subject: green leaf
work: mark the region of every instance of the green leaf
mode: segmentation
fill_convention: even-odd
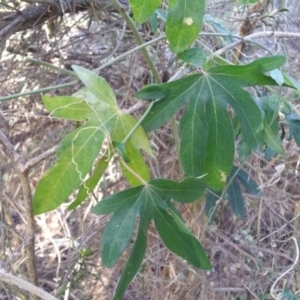
[[[149,221],[147,219],[143,219],[140,223],[137,235],[129,257],[117,285],[114,296],[113,300],[122,300],[126,290],[131,281],[137,273],[143,261],[144,255],[146,251],[147,243],[147,230],[149,225]]]
[[[245,142],[243,139],[242,139],[239,144],[239,150],[238,148],[239,158],[242,162],[243,161],[247,160],[251,154],[252,150]]]
[[[231,208],[234,213],[238,218],[243,219],[245,216],[245,209],[244,200],[241,189],[238,183],[235,178],[229,178],[229,185],[227,191],[228,200]]]
[[[113,194],[104,198],[96,205],[95,206],[92,211],[96,214],[100,215],[103,214],[107,214],[115,212],[122,209],[124,207],[129,207],[135,205],[135,203],[139,201],[143,201],[143,200],[145,196],[143,192],[143,190],[144,186],[138,186],[140,187],[136,187],[125,190],[118,193]]]
[[[158,33],[158,18],[156,12],[154,12],[150,18],[150,23],[152,31],[156,34]]]
[[[281,295],[281,298],[287,300],[297,300],[299,299],[296,294],[292,291],[288,289],[284,289]]]
[[[51,115],[59,118],[63,118],[71,120],[80,121],[84,121],[88,119],[92,115],[94,115],[94,112],[91,107],[87,104],[85,100],[69,96],[65,96],[51,97],[43,95],[42,100],[46,108],[51,114]]]
[[[130,0],[130,4],[134,15],[134,19],[139,23],[143,23],[147,21],[159,6],[161,1],[159,0]]]
[[[165,244],[170,250],[183,258],[193,265],[199,268],[204,269],[211,269],[211,265],[208,259],[204,250],[201,245],[196,238],[191,235],[188,229],[177,216],[171,210],[167,211],[157,207],[154,219],[156,227],[160,236]]]
[[[213,221],[217,211],[217,206],[219,198],[220,200],[221,193],[219,192],[214,191],[210,190],[207,190],[206,194],[205,207],[205,212],[208,218],[208,221],[209,223]]]
[[[172,180],[164,179],[159,179],[151,181],[151,184],[155,186],[155,188],[159,190],[158,193],[179,202],[186,203],[198,200],[204,192],[206,187],[203,179],[201,178],[188,177],[175,185]]]
[[[264,139],[267,145],[273,150],[277,153],[280,154],[284,155],[285,153],[285,151],[281,141],[277,135],[278,134],[274,134],[270,126],[266,124],[264,126]]]
[[[162,9],[160,9],[160,8],[156,10],[156,13],[159,18],[164,22],[166,22],[167,17],[167,13],[166,10]]]
[[[118,115],[118,118],[116,124],[115,122],[115,127],[112,133],[112,137],[113,141],[116,141],[121,142],[128,134],[136,124],[137,123],[136,119],[132,116],[128,114],[121,114],[123,115]],[[137,149],[141,149],[142,150],[149,155],[149,156],[154,157],[154,156],[151,149],[149,141],[146,134],[141,126],[138,126],[130,137],[129,140]]]
[[[78,77],[84,84],[87,88],[85,91],[89,93],[90,97],[84,97],[93,107],[96,106],[96,109],[101,110],[109,107],[114,109],[119,110],[114,92],[104,78],[98,76],[93,72],[81,67],[72,64],[72,67]]]
[[[295,93],[299,95],[300,95],[300,83],[292,77],[284,73],[283,74],[285,84],[291,87],[295,88]]]
[[[58,161],[41,180],[36,189],[33,199],[34,213],[41,214],[56,208],[61,204],[66,201],[69,196],[84,180],[84,179],[98,155],[104,139],[113,129],[118,117],[121,113],[116,104],[116,100],[112,90],[103,78],[98,77],[97,75],[83,68],[74,66],[74,69],[78,77],[84,82],[87,87],[76,93],[75,97],[56,97],[54,98],[44,97],[43,100],[53,116],[67,118],[75,120],[86,121],[81,127],[71,133],[62,140],[56,151]]]
[[[171,118],[184,102],[190,98],[196,96],[196,89],[199,82],[199,75],[192,75],[185,78],[175,81],[159,85],[153,85],[149,87],[146,87],[137,93],[135,97],[142,99],[157,99],[162,98],[162,100],[156,102],[150,112],[145,118],[142,123],[143,128],[147,131],[151,131],[159,127]]]
[[[58,159],[56,163],[40,181],[35,191],[33,199],[34,214],[36,215],[47,212],[56,208],[66,200],[73,190],[77,188],[84,178],[91,167],[93,162],[97,156],[105,136],[102,130],[94,126],[87,127],[83,128],[79,128],[63,139],[63,140],[57,150]]]
[[[232,33],[232,32],[225,27],[214,19],[212,15],[208,14],[205,14],[204,17],[204,22],[208,22],[212,24],[210,25],[213,25],[216,31],[216,32],[223,33],[227,35],[229,36],[224,38],[230,42],[233,42],[233,38],[231,37]]]
[[[206,61],[206,56],[204,52],[201,49],[197,48],[191,48],[189,49],[184,51],[178,54],[178,57],[188,63],[196,67],[204,69],[203,68],[203,67]]]
[[[189,176],[200,176],[202,173],[202,168],[204,164],[205,155],[202,153],[206,153],[208,138],[208,126],[205,118],[204,111],[199,98],[194,101],[189,102],[180,123],[180,129],[182,140],[180,150],[180,154],[181,162],[183,166],[185,173]]]
[[[145,88],[137,94],[137,97],[150,98],[154,96],[164,97],[156,102],[150,112],[141,123],[147,132],[160,126],[169,119],[184,102],[188,102],[180,125],[182,140],[180,157],[187,176],[197,176],[206,174],[205,180],[209,188],[216,190],[222,189],[230,172],[232,166],[234,149],[234,138],[232,125],[228,113],[227,106],[231,105],[241,125],[242,137],[250,151],[259,148],[263,145],[262,119],[262,113],[257,104],[243,88],[259,84],[266,85],[277,85],[275,81],[264,73],[280,66],[286,59],[280,56],[262,58],[248,65],[240,66],[234,66],[230,65],[213,68],[203,74],[196,74],[177,81]]]
[[[130,137],[125,146],[124,153],[126,155],[127,161],[121,161],[121,167],[124,175],[128,181],[132,186],[137,186],[143,184],[138,177],[133,174],[135,173],[145,181],[148,181],[150,178],[150,171],[147,165],[144,160],[143,156],[140,149],[145,151],[149,156],[153,157],[149,141],[146,134],[141,126],[139,126],[133,133]],[[117,122],[115,123],[115,127],[111,135],[114,143],[123,143],[123,139],[127,136],[135,125],[137,121],[131,115],[123,114],[118,116]]]
[[[202,170],[203,174],[207,174],[204,178],[209,188],[218,191],[222,189],[231,170],[234,156],[234,138],[232,125],[226,110],[218,106],[214,99],[210,99],[213,101],[206,105],[206,116],[208,131],[208,137],[206,153],[201,154],[205,155],[204,164]]]
[[[150,178],[150,171],[148,166],[144,160],[144,159],[139,149],[137,149],[135,145],[130,141],[126,143],[126,155],[129,160],[129,162],[123,161],[125,160],[120,160],[120,164],[123,174],[131,186],[137,186],[142,185],[144,181],[148,181]]]
[[[279,69],[273,69],[275,70],[271,70],[269,73],[270,77],[274,79],[280,87],[284,82],[284,78],[283,75]]]
[[[190,233],[176,213],[176,209],[168,199],[174,199],[185,202],[195,200],[199,198],[203,192],[203,184],[199,178],[189,178],[179,183],[168,180],[158,179],[151,181],[146,185],[133,188],[111,195],[103,199],[93,208],[93,212],[97,214],[115,213],[105,229],[102,241],[102,260],[106,266],[111,266],[126,248],[131,237],[136,218],[139,216],[141,224],[145,223],[149,224],[150,220],[154,219],[159,225],[159,231],[165,240],[170,229],[173,241],[184,241],[184,244],[179,243],[176,247],[173,243],[166,242],[167,247],[172,251],[180,255],[194,266],[204,268],[210,268],[209,262],[201,245]],[[165,225],[169,226],[166,230],[162,229]],[[170,212],[172,212],[172,218],[168,217]],[[176,226],[171,230],[169,227]]]
[[[245,187],[247,191],[253,195],[261,196],[263,195],[258,185],[248,173],[242,169],[239,169],[237,172],[236,177],[239,182]],[[233,172],[235,173],[237,169],[237,167],[233,167]]]
[[[78,194],[75,200],[69,205],[68,209],[71,210],[75,209],[78,206],[83,202],[94,189],[102,177],[105,171],[112,156],[110,157],[101,157],[96,164],[93,175],[80,187]]]
[[[118,152],[123,160],[127,163],[131,162],[130,161],[130,160],[126,154],[126,151],[125,144],[121,142],[112,141],[114,142],[112,144],[114,148],[118,150]]]
[[[166,24],[166,35],[169,42],[171,50],[176,53],[182,52],[184,50],[195,41],[200,31],[203,19],[205,8],[205,0],[170,0]]]
[[[116,261],[128,245],[134,229],[138,212],[138,206],[133,206],[128,208],[124,207],[123,209],[117,211],[112,217],[106,226],[101,239],[101,248],[102,264],[107,267],[112,267]]]
[[[287,115],[285,119],[286,122],[289,127],[290,133],[293,137],[298,146],[300,147],[300,118],[297,113],[292,113],[288,115]]]

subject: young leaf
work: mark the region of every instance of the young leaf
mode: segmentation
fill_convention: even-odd
[[[135,20],[139,23],[143,23],[147,21],[159,6],[160,4],[160,0],[130,0],[130,5],[132,9],[134,17]]]
[[[149,222],[153,218],[158,225],[164,241],[170,229],[173,238],[177,241],[183,241],[185,244],[177,244],[176,248],[173,243],[165,242],[171,250],[180,255],[195,266],[207,269],[210,265],[203,249],[198,241],[193,237],[175,212],[177,210],[173,206],[170,201],[164,201],[173,198],[191,201],[198,199],[203,192],[203,186],[200,179],[190,178],[178,183],[167,180],[158,179],[151,181],[145,185],[133,188],[114,194],[103,199],[94,207],[93,212],[97,214],[115,213],[107,225],[102,242],[102,259],[106,266],[111,266],[125,249],[131,237],[136,219],[139,215],[140,223]],[[162,229],[165,225],[169,226],[166,230]],[[169,217],[169,212],[172,212],[172,218]],[[172,230],[169,228],[175,226]]]
[[[166,24],[166,35],[169,42],[171,50],[176,53],[182,52],[184,50],[191,44],[195,41],[200,31],[203,19],[205,8],[205,0],[173,0],[169,2],[169,6]]]

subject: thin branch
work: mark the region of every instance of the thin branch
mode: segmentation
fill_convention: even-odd
[[[39,163],[55,153],[57,146],[54,146],[54,147],[33,158],[27,162],[26,162],[24,166],[24,170],[27,171]]]
[[[220,49],[215,52],[216,55],[221,55],[230,50],[236,47],[242,43],[247,41],[252,42],[252,39],[260,38],[265,37],[287,38],[300,38],[300,33],[292,32],[269,31],[268,31],[263,31],[265,32],[260,32],[254,33],[244,37],[240,37],[240,40],[234,42]]]
[[[2,269],[0,267],[0,281],[6,282],[7,283],[11,285],[15,285],[20,288],[29,292],[32,294],[37,296],[45,300],[59,300],[53,296],[45,291],[30,283],[22,279],[10,274],[6,272]]]

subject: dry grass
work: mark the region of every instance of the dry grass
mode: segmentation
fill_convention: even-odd
[[[265,196],[258,198],[246,195],[247,215],[245,220],[237,220],[224,200],[220,202],[215,221],[209,225],[204,212],[203,201],[180,207],[183,216],[193,233],[205,247],[213,265],[213,271],[207,272],[195,269],[181,259],[170,253],[163,245],[154,228],[149,231],[148,248],[141,270],[131,284],[124,299],[178,300],[213,299],[271,299],[269,293],[273,282],[294,262],[295,250],[290,237],[299,238],[300,194],[299,181],[299,150],[292,141],[286,144],[287,155],[268,162],[256,154],[249,159],[246,168],[261,186]],[[113,292],[131,247],[111,270],[102,267],[99,252],[99,242],[108,217],[97,217],[89,213],[96,200],[123,188],[125,184],[120,176],[120,169],[112,163],[102,182],[96,190],[94,196],[77,210],[70,212],[65,204],[53,212],[36,217],[36,251],[39,281],[42,288],[50,292],[63,292],[65,287],[71,288],[67,299],[112,299]],[[68,69],[74,63],[92,69],[97,67],[107,59],[113,51],[115,56],[131,48],[133,41],[120,19],[107,12],[88,29],[86,15],[66,19],[53,40],[48,41],[44,32],[40,28],[24,34],[26,43],[21,45],[22,54],[17,46],[22,42],[21,34],[14,35],[8,42],[8,51],[4,54],[0,71],[0,96],[67,82],[69,77],[45,68],[24,63],[22,52]],[[23,157],[29,159],[57,144],[65,134],[74,128],[74,124],[48,117],[38,96],[32,95],[1,103],[0,127]],[[26,225],[19,181],[13,167],[0,146],[0,212],[0,266],[11,273],[26,278],[23,247]],[[151,82],[147,68],[138,52],[123,61],[101,72],[115,90],[120,103],[125,109],[135,103],[134,94],[144,83]],[[179,179],[178,163],[170,125],[166,125],[149,136],[153,149],[159,160],[158,166],[163,177]],[[287,288],[298,294],[300,289],[300,271],[298,265],[278,283],[277,289]],[[26,299],[26,293],[10,286],[4,285],[0,280],[0,299]],[[30,171],[32,191],[40,178],[54,161],[54,156]],[[151,52],[161,74],[168,63],[165,53],[165,46],[162,42]],[[70,94],[80,86],[49,92],[57,95]],[[158,175],[156,162],[148,161],[154,177]],[[141,30],[145,39],[151,38],[148,29]],[[216,40],[202,39],[203,43],[213,46]],[[277,172],[276,167],[284,165],[283,171]],[[168,69],[172,73],[177,67],[173,65]],[[128,42],[118,43],[121,37]],[[217,7],[210,7],[212,14]]]

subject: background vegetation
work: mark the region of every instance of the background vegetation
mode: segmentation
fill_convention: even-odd
[[[70,212],[67,206],[76,198],[76,193],[70,197],[68,203],[49,213],[36,216],[34,224],[26,204],[40,179],[55,161],[55,149],[62,138],[79,126],[78,122],[62,120],[48,113],[41,100],[41,93],[51,96],[71,95],[84,86],[75,79],[70,65],[77,65],[95,71],[106,80],[115,92],[119,107],[139,119],[145,109],[145,102],[137,102],[136,94],[145,84],[159,83],[151,73],[141,51],[136,49],[136,42],[122,15],[110,1],[81,1],[65,2],[39,1],[13,2],[3,1],[0,5],[0,44],[1,54],[0,79],[1,179],[1,221],[0,226],[1,242],[0,271],[34,283],[29,258],[31,233],[35,235],[35,261],[39,285],[44,290],[62,299],[111,299],[122,270],[129,256],[133,241],[112,269],[104,268],[99,254],[99,241],[110,216],[92,214],[91,209],[98,199],[111,195],[128,187],[114,156],[89,201]],[[293,133],[284,118],[278,119],[276,130],[283,137],[282,145],[285,155],[274,155],[273,151],[253,152],[241,165],[258,184],[263,194],[251,195],[248,190],[243,190],[246,212],[241,219],[238,211],[232,212],[227,201],[219,201],[214,220],[210,223],[205,214],[204,200],[178,206],[185,222],[206,250],[213,267],[211,271],[198,270],[166,249],[154,227],[150,227],[147,252],[140,270],[126,292],[123,299],[272,299],[271,289],[276,281],[294,262],[297,251],[290,237],[299,237],[299,204],[300,194],[298,180],[299,150],[297,144],[298,126]],[[240,35],[246,20],[250,17],[251,25],[245,33],[254,41],[246,43],[239,63],[245,64],[270,54],[282,54],[287,58],[281,70],[295,79],[293,90],[282,87],[269,89],[248,87],[253,97],[276,96],[275,106],[297,110],[299,102],[298,72],[299,68],[299,6],[296,1],[272,1],[262,10],[253,13],[253,5],[244,1],[207,1],[202,30],[194,45],[206,53],[196,61],[220,64],[233,61],[234,53],[232,35]],[[148,51],[162,81],[173,80],[193,71],[193,62],[186,64],[171,52],[164,38],[165,10],[169,4],[163,2],[159,11],[147,22],[137,27],[143,43],[149,42]],[[161,177],[180,181],[183,174],[178,161],[176,139],[177,125],[184,112],[180,108],[175,121],[165,124],[149,134],[151,149],[157,160],[146,158],[153,178]],[[299,293],[299,268],[297,265],[274,286],[286,299],[295,299]],[[28,292],[14,285],[0,281],[0,299],[26,299]],[[27,196],[24,192],[24,177],[29,179]],[[131,11],[126,1],[120,1],[124,10]],[[271,118],[285,115],[281,112]],[[235,155],[235,164],[241,157]],[[277,32],[271,37],[269,31]]]

